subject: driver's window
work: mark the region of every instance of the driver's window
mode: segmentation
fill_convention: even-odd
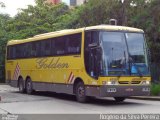
[[[100,69],[99,70],[100,66],[97,64],[101,63],[98,61],[100,61],[100,57],[97,55],[99,55],[98,50],[99,48],[98,47],[96,48],[97,47],[93,48],[89,47],[90,44],[92,44],[96,43],[98,46],[99,40],[99,32],[97,31],[88,31],[90,32],[86,32],[85,35],[85,67],[87,72],[90,76],[95,78],[96,79],[97,79],[99,75]]]

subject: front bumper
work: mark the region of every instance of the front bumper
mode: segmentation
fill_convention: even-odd
[[[120,85],[122,86],[114,85],[106,85],[104,86],[86,86],[86,95],[89,96],[105,97],[122,97],[137,96],[146,96],[150,95],[150,86],[148,85],[136,85],[138,86],[134,85],[126,85],[124,86]]]

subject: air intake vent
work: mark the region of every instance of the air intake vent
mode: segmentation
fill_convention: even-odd
[[[140,84],[142,82],[140,81],[119,81],[119,84]]]
[[[109,22],[110,25],[117,25],[117,20],[115,19],[110,19]]]

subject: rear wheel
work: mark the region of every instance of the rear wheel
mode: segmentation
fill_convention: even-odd
[[[118,102],[122,102],[127,98],[123,97],[114,97],[115,101]]]
[[[83,82],[79,82],[78,84],[77,82],[76,89],[76,97],[77,101],[83,103],[87,101],[87,98],[84,84]]]
[[[22,78],[19,79],[19,84],[18,85],[19,91],[20,93],[24,93],[25,89],[24,87],[24,83]]]
[[[27,94],[32,94],[33,92],[33,88],[31,79],[27,79],[26,84],[26,90]]]

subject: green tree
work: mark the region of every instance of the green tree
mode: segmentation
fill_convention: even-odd
[[[33,36],[37,34],[45,33],[47,32],[54,31],[58,29],[55,25],[56,23],[57,25],[59,21],[58,20],[61,16],[68,12],[68,6],[61,4],[54,6],[47,4],[41,4],[39,3],[35,6],[33,6],[29,5],[27,9],[21,9],[21,10],[8,24],[7,29],[11,32],[9,33],[14,34],[13,39],[21,39]]]

